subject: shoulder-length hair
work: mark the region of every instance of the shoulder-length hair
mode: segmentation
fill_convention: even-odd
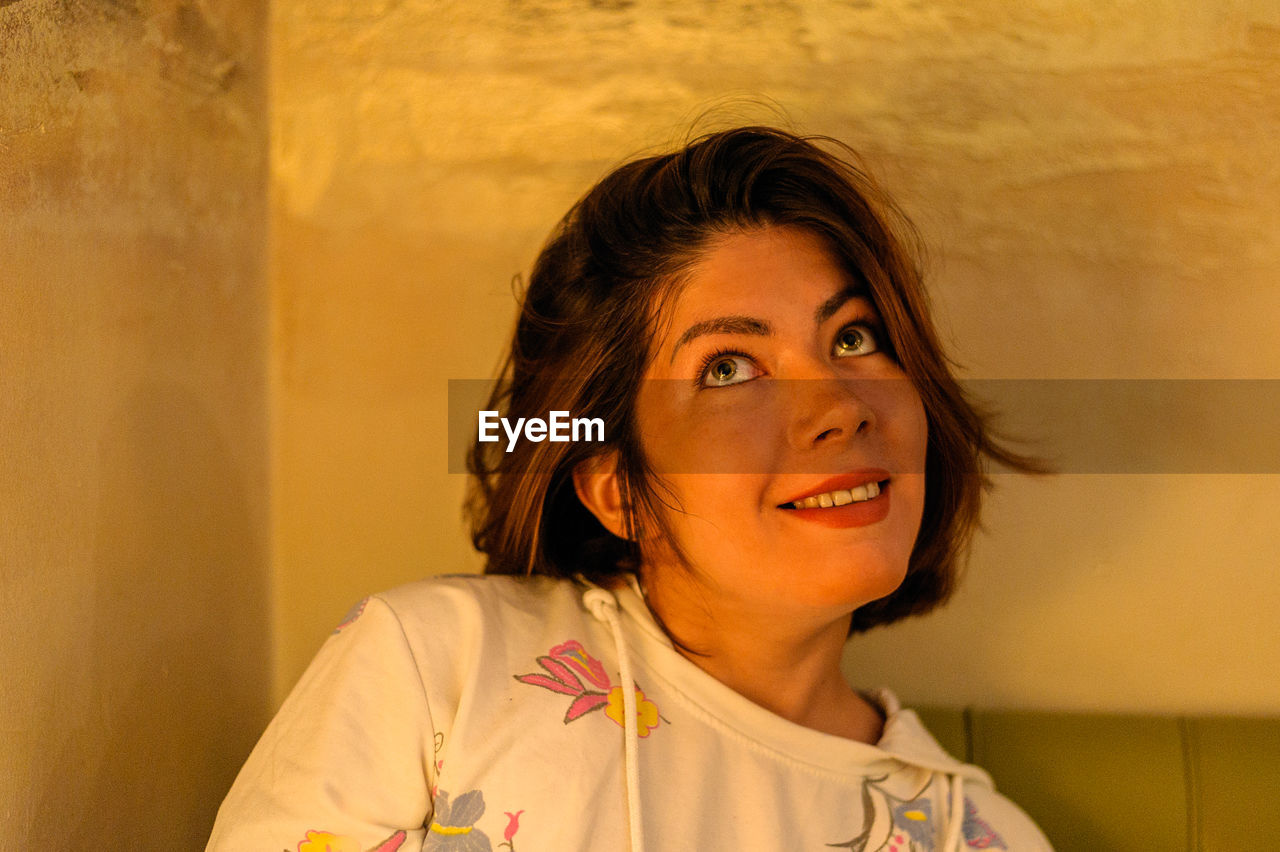
[[[644,456],[636,427],[635,402],[664,305],[718,235],[779,224],[804,228],[825,237],[849,276],[865,285],[885,327],[893,355],[922,398],[928,425],[923,517],[904,581],[893,593],[854,611],[851,633],[929,611],[948,598],[979,516],[981,493],[989,483],[982,470],[983,455],[1015,469],[1035,470],[1035,463],[1000,446],[953,376],[931,321],[919,260],[919,241],[910,222],[858,164],[854,152],[834,140],[754,126],[708,134],[675,152],[636,160],[619,167],[591,188],[561,220],[536,260],[523,299],[514,337],[487,407],[509,418],[546,418],[552,409],[604,421],[605,443],[519,441],[510,453],[498,444],[475,442],[467,460],[472,477],[467,506],[474,547],[487,555],[486,573],[575,576],[609,586],[642,564],[639,530],[654,531],[679,553],[661,510],[670,506]],[[581,504],[574,490],[573,471],[580,464],[609,451],[615,452],[624,509],[624,536],[614,536]]]

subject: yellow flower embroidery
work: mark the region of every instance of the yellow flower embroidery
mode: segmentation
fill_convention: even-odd
[[[323,831],[307,830],[306,839],[298,844],[298,852],[362,852],[361,847],[358,841],[348,836],[341,836]]]
[[[659,725],[659,715],[657,706],[645,697],[643,691],[637,687],[636,694],[637,732],[640,737],[647,737],[650,731]],[[606,714],[616,723],[621,726],[625,726],[624,696],[622,687],[615,685],[608,694],[608,704],[605,710]]]

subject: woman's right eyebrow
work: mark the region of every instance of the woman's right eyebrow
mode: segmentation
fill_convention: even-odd
[[[698,322],[689,327],[680,337],[673,348],[670,362],[674,363],[676,354],[682,346],[698,337],[713,334],[740,334],[766,336],[773,335],[772,326],[764,320],[747,316],[736,315],[719,317]]]

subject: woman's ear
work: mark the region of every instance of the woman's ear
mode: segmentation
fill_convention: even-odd
[[[610,533],[620,538],[626,538],[622,496],[617,468],[618,456],[617,451],[609,451],[592,457],[577,464],[573,471],[573,481],[576,494],[582,503]]]

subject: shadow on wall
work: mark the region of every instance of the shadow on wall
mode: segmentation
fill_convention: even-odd
[[[246,487],[214,419],[200,396],[175,384],[154,382],[139,386],[105,425],[99,450],[103,499],[96,524],[94,570],[97,582],[90,623],[93,683],[83,685],[96,693],[83,727],[64,738],[61,754],[50,755],[69,788],[50,788],[35,809],[31,838],[58,839],[51,848],[93,848],[105,840],[114,848],[199,848],[207,838],[216,809],[253,742],[245,734],[261,726],[244,722],[264,715],[263,687],[269,670],[264,532],[255,522]]]

